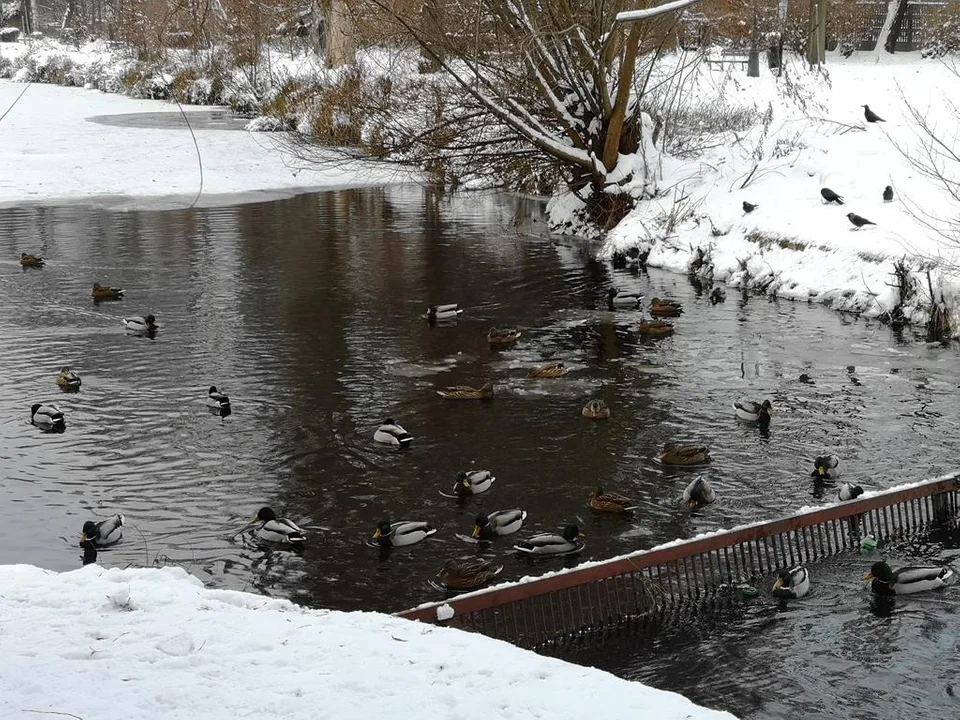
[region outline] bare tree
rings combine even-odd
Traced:
[[[444,151],[463,159],[468,157],[495,165],[506,160],[563,169],[568,186],[584,201],[590,220],[605,228],[619,221],[632,207],[636,199],[623,187],[635,179],[635,173],[649,171],[636,157],[643,149],[641,101],[650,81],[653,66],[663,50],[673,46],[676,12],[653,18],[651,12],[634,14],[638,22],[622,23],[634,2],[621,0],[429,0],[417,5],[388,0],[368,0],[450,80],[442,112],[432,119],[434,129],[445,128],[445,132],[423,132],[418,139],[424,142],[445,138]],[[670,3],[670,10],[679,10],[697,0]]]

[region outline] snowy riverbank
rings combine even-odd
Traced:
[[[599,711],[669,720],[730,720],[731,714],[701,708],[676,693],[664,692],[602,672],[543,657],[479,635],[419,624],[376,613],[347,613],[305,609],[288,602],[240,592],[205,589],[199,581],[178,568],[110,570],[94,565],[60,574],[25,565],[0,566],[0,600],[5,656],[0,671],[0,717],[12,720],[51,713],[91,719],[117,707],[124,717],[156,719],[198,717],[213,720],[265,715],[289,720],[366,719],[383,715],[440,720],[516,720],[533,717],[587,717]]]
[[[960,249],[936,231],[957,232],[960,204],[911,162],[924,158],[929,139],[922,136],[908,106],[912,105],[938,129],[948,147],[956,151],[956,112],[944,98],[960,95],[960,78],[951,64],[919,58],[919,54],[858,53],[847,59],[831,54],[824,75],[813,74],[800,60],[790,60],[785,79],[778,80],[764,67],[760,78],[747,78],[742,70],[703,65],[692,72],[686,97],[690,117],[720,131],[689,139],[703,148],[686,159],[661,155],[660,197],[643,202],[609,234],[603,252],[608,255],[635,247],[650,251],[649,265],[686,273],[694,269],[707,280],[759,289],[782,297],[825,303],[835,308],[877,316],[894,308],[899,300],[892,275],[895,261],[904,258],[915,284],[902,309],[906,317],[923,324],[930,301],[925,270],[930,269],[935,292],[955,314],[960,306],[960,287],[955,270],[960,264]],[[575,203],[568,197],[554,199],[552,221],[561,224]],[[826,186],[843,197],[845,205],[825,204],[819,191]],[[856,231],[846,216],[851,211],[877,224]],[[943,172],[955,182],[960,180],[960,161],[944,161]],[[761,121],[751,127],[732,131],[730,124],[752,114]],[[866,123],[862,104],[869,104],[886,122]],[[894,201],[885,203],[882,193],[888,184],[894,190]],[[744,200],[759,207],[747,215],[742,206]]]

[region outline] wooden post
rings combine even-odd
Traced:
[[[827,13],[829,5],[829,0],[818,0],[818,21],[817,44],[818,64],[823,64],[825,61],[825,44],[827,17]]]

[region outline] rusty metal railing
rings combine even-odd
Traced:
[[[615,626],[629,620],[680,605],[715,599],[718,591],[799,563],[806,563],[860,548],[860,539],[870,534],[877,542],[920,534],[957,518],[960,505],[960,472],[950,475],[779,519],[680,541],[516,583],[507,583],[399,612],[401,617],[474,631],[530,648],[554,641]],[[437,610],[446,605],[441,616],[453,616],[441,621]]]

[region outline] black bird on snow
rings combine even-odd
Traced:
[[[884,202],[891,202],[894,196],[894,192],[892,186],[887,185],[883,192],[883,198]]]
[[[820,192],[821,195],[827,203],[834,202],[839,205],[844,205],[843,198],[829,188],[822,188]]]
[[[743,201],[742,206],[744,213],[749,214],[758,207],[758,205],[750,203],[746,201]]]
[[[855,229],[859,229],[866,225],[875,225],[877,224],[867,219],[852,212],[846,214],[849,220],[855,227]]]
[[[867,122],[875,123],[876,122],[885,122],[885,120],[879,116],[870,109],[868,105],[864,104],[862,107],[864,108],[864,115]]]

